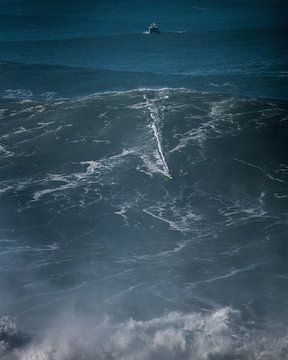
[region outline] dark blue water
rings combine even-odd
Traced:
[[[100,91],[123,90],[145,87],[183,87],[201,91],[213,91],[226,93],[287,99],[287,4],[279,2],[197,1],[166,2],[158,1],[132,1],[105,2],[86,1],[82,2],[68,1],[11,1],[4,1],[1,9],[0,50],[1,65],[0,90],[2,94],[9,89],[22,89],[32,91],[34,96],[52,92],[59,96],[74,96],[85,95]],[[161,23],[162,36],[147,36],[146,31],[152,19]]]
[[[78,1],[2,0],[0,12],[0,358],[10,360],[138,359],[249,360],[287,359],[288,292],[287,241],[288,177],[287,149],[288,129],[287,3],[279,1]],[[154,20],[161,24],[161,35],[147,35],[147,27]]]

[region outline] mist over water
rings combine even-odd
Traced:
[[[148,1],[92,2],[42,2],[13,0],[3,2],[0,16],[7,26],[0,31],[0,164],[0,358],[4,360],[40,360],[119,359],[168,360],[287,359],[287,216],[288,188],[287,133],[288,127],[286,25],[282,15],[287,8],[284,2],[205,1],[155,2]],[[162,34],[154,36],[144,33],[151,21],[160,21]]]

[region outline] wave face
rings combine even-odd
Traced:
[[[216,94],[208,94],[181,89],[163,89],[104,93],[72,100],[54,99],[31,100],[31,94],[16,93],[1,99],[1,134],[0,139],[1,183],[0,187],[1,211],[0,305],[2,317],[0,321],[0,354],[4,360],[145,359],[284,359],[287,354],[287,228],[288,177],[287,164],[287,102]]]

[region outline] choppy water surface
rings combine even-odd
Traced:
[[[287,151],[288,127],[287,58],[287,4],[282,1],[195,1],[134,0],[98,1],[2,0],[0,12],[0,138],[0,359],[8,360],[288,360],[287,309],[288,286],[287,247],[288,174]],[[160,22],[162,35],[151,36],[145,31],[152,21]]]
[[[24,333],[19,334],[9,318],[2,318],[3,351],[16,342],[15,349],[7,355],[9,359],[77,359],[82,353],[85,358],[122,359],[213,358],[286,358],[287,343],[285,335],[286,321],[287,275],[285,238],[287,222],[288,179],[285,147],[287,142],[287,102],[194,93],[190,91],[163,89],[101,94],[76,100],[56,101],[2,100],[1,171],[1,306],[5,314],[16,317]]]

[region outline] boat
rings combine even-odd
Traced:
[[[148,28],[149,35],[150,34],[154,34],[152,33],[160,34],[160,29],[159,31],[160,25],[155,23],[151,23]]]

